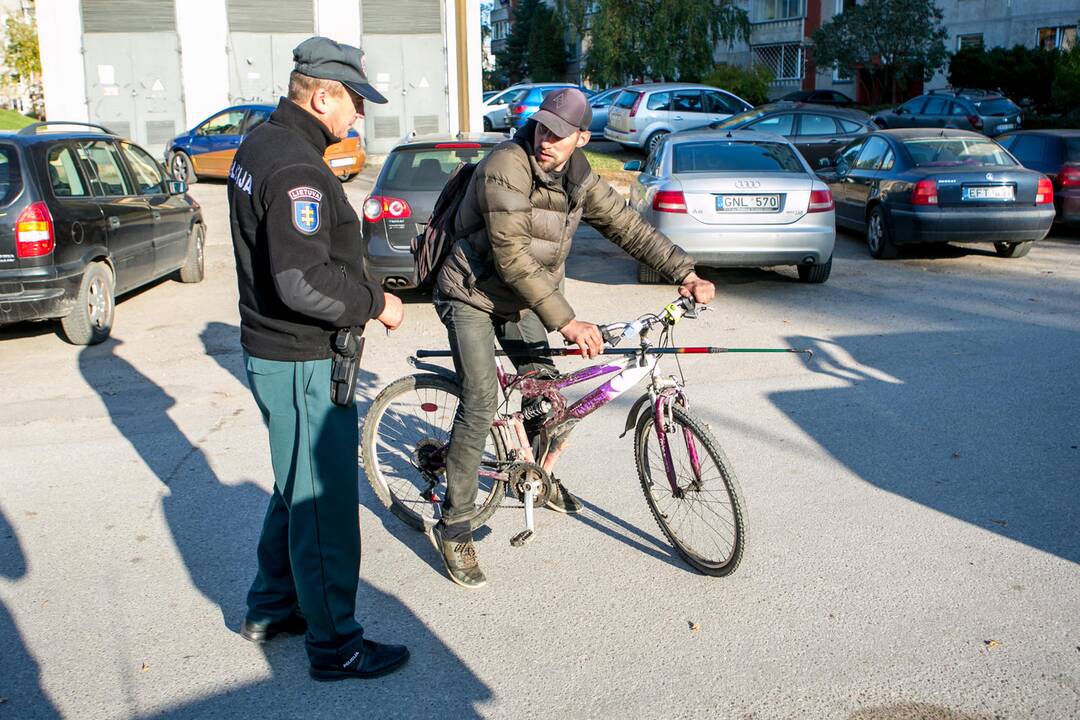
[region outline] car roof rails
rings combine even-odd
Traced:
[[[101,131],[109,135],[116,135],[112,131],[103,126],[96,124],[78,121],[43,121],[33,123],[22,128],[18,131],[18,135],[36,135],[40,129],[48,126],[59,125],[77,126],[93,128]]]

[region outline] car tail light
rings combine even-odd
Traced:
[[[1053,187],[1051,181],[1046,177],[1040,177],[1038,183],[1037,192],[1035,202],[1037,204],[1053,204]]]
[[[917,181],[913,188],[911,200],[912,205],[938,205],[938,190],[936,180],[927,179]]]
[[[393,197],[372,195],[363,204],[363,215],[368,222],[376,222],[382,219],[403,219],[411,216],[411,208],[407,201]]]
[[[979,116],[975,115],[968,115],[967,119],[974,129],[979,130],[983,129],[983,121]]]
[[[22,211],[17,219],[15,228],[17,257],[22,258],[40,257],[51,253],[54,248],[54,227],[53,220],[46,204],[42,200],[31,204]]]
[[[516,105],[512,107],[511,112],[514,114],[520,114],[524,113],[526,109],[526,105]]]
[[[436,149],[478,149],[483,146],[479,143],[457,142],[449,142],[445,143],[437,143],[435,146]]]
[[[1060,170],[1058,176],[1059,184],[1062,189],[1071,188],[1076,188],[1080,187],[1080,167],[1069,165],[1065,165]]]
[[[635,117],[644,96],[644,93],[638,93],[637,97],[631,108],[628,117]]]
[[[660,212],[679,213],[687,213],[687,208],[684,195],[682,191],[658,191],[654,197],[652,205],[653,209]]]
[[[831,211],[835,209],[833,197],[830,190],[826,189],[812,190],[810,197],[809,204],[807,212],[810,213]]]

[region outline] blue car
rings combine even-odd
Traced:
[[[276,106],[269,104],[245,104],[230,107],[216,113],[186,132],[172,139],[167,146],[165,154],[166,167],[173,178],[190,184],[203,177],[227,178],[234,155],[245,135],[270,117]],[[366,157],[357,131],[350,129],[347,138],[328,147],[324,159],[330,168],[344,183],[363,169]]]
[[[510,99],[506,112],[507,124],[515,131],[523,128],[530,117],[538,111],[543,100],[550,93],[560,89],[577,87],[588,95],[592,92],[572,84],[558,83],[549,83],[547,84],[532,84],[522,85],[516,95]]]
[[[607,123],[609,110],[623,88],[621,87],[613,87],[598,93],[589,98],[589,102],[592,110],[592,121],[588,130],[594,134],[598,134],[602,140],[604,129]]]

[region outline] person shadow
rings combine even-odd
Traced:
[[[0,603],[0,687],[0,718],[15,717],[29,720],[59,718],[60,714],[47,697],[40,683],[40,666],[26,647],[14,619],[4,604]],[[27,561],[18,538],[0,506],[0,577],[10,581],[24,578],[27,573]]]
[[[171,536],[196,589],[217,607],[223,625],[237,632],[246,611],[245,597],[254,574],[256,545],[270,494],[251,479],[236,485],[222,483],[200,446],[214,430],[193,443],[168,414],[178,401],[117,353],[121,341],[114,339],[84,349],[79,356],[79,368],[89,386],[97,389],[112,422],[167,491],[162,500],[162,511]],[[429,708],[413,708],[409,703],[425,696],[405,692],[416,686],[434,684],[442,689],[437,698],[439,709],[461,717],[478,717],[477,704],[491,697],[490,691],[444,643],[397,597],[360,580],[357,601],[363,620],[378,617],[380,627],[393,627],[392,641],[409,645],[413,657],[408,666],[389,680],[363,684],[364,707],[381,716],[429,714]],[[320,715],[356,713],[355,683],[337,683],[313,700],[304,645],[300,638],[282,638],[261,646],[268,668],[268,678],[245,686],[223,682],[228,689],[146,717],[204,717],[247,716],[255,706],[275,717],[307,717],[316,706]],[[246,387],[238,327],[211,322],[201,335],[207,353]],[[237,635],[227,642],[247,643]]]

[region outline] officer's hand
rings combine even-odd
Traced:
[[[679,293],[682,297],[692,297],[696,303],[703,304],[708,304],[715,296],[715,287],[713,283],[699,277],[693,270],[690,274],[685,277],[680,286]]]
[[[559,331],[568,342],[576,345],[580,348],[582,356],[586,358],[591,358],[603,353],[603,338],[597,325],[576,320],[572,320]]]
[[[395,330],[402,324],[404,317],[404,311],[402,301],[395,295],[388,293],[384,293],[385,305],[383,312],[378,316],[377,320],[381,323],[389,330]]]

